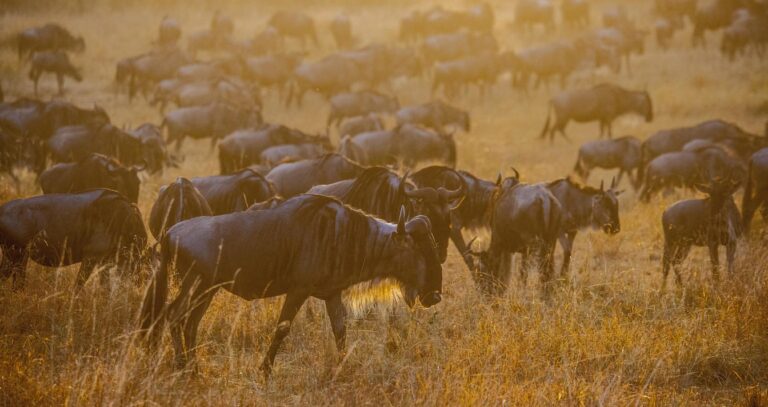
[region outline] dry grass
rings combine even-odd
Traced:
[[[736,274],[714,285],[704,250],[695,251],[686,264],[684,290],[659,293],[661,244],[660,215],[666,205],[690,192],[640,205],[632,192],[621,198],[623,231],[613,238],[593,231],[579,235],[570,279],[547,301],[542,300],[534,277],[526,288],[514,283],[506,296],[493,302],[478,295],[458,254],[452,249],[444,269],[444,301],[431,310],[399,311],[393,323],[377,318],[348,321],[348,357],[339,365],[325,315],[299,317],[278,359],[273,380],[265,385],[257,368],[272,333],[281,300],[247,303],[228,294],[218,295],[201,325],[198,375],[171,369],[170,347],[166,342],[157,356],[129,344],[143,287],[115,277],[106,289],[94,278],[78,297],[71,294],[75,268],[53,270],[31,265],[26,289],[14,293],[6,281],[0,287],[0,405],[104,404],[117,405],[328,404],[529,405],[575,404],[723,405],[768,403],[768,253],[763,242],[742,242]],[[730,65],[718,55],[711,35],[709,49],[689,50],[689,30],[677,37],[672,50],[664,53],[651,45],[646,55],[635,59],[633,77],[603,73],[578,75],[574,87],[607,80],[648,89],[654,98],[657,119],[651,124],[629,117],[616,122],[616,133],[648,137],[655,129],[685,125],[716,117],[734,121],[754,132],[762,131],[768,82],[767,62],[751,57]],[[84,69],[85,83],[67,83],[68,98],[83,105],[103,105],[118,125],[160,120],[142,100],[129,105],[125,96],[114,96],[111,81],[116,60],[146,50],[162,14],[172,14],[181,20],[187,33],[204,27],[216,7],[235,16],[239,37],[252,36],[279,5],[197,2],[185,8],[166,2],[154,9],[141,4],[112,11],[107,0],[85,13],[41,11],[0,16],[0,39],[28,25],[57,20],[86,36],[88,50],[74,59]],[[474,130],[458,136],[460,166],[488,178],[514,164],[528,182],[558,178],[570,172],[578,144],[596,137],[597,125],[570,125],[572,141],[545,145],[534,139],[545,119],[547,95],[557,89],[535,91],[528,95],[512,91],[505,80],[483,101],[474,93],[455,102],[471,110]],[[344,1],[330,5],[299,3],[318,18],[325,48],[312,56],[331,51],[325,23],[339,10],[348,10],[367,39],[385,41],[395,37],[397,21],[407,10],[384,3],[365,5]],[[186,161],[181,168],[144,181],[139,205],[146,216],[159,186],[177,177],[216,173],[216,159],[205,141],[185,144]],[[320,132],[328,105],[312,96],[303,110],[283,110],[272,95],[266,95],[266,119]],[[31,86],[10,48],[0,52],[0,70],[7,96],[31,95]],[[497,36],[507,48],[520,48],[543,39],[520,37],[503,28],[511,15],[510,4],[497,2]],[[397,83],[394,88],[403,104],[420,102],[429,97],[426,82]],[[648,6],[642,2],[626,2],[642,22],[649,23]],[[0,200],[16,197],[7,179],[0,180]],[[55,81],[46,77],[40,87],[46,98],[55,92]],[[27,174],[22,196],[38,192]],[[608,173],[593,174],[592,183]]]

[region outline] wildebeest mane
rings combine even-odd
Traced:
[[[547,184],[548,187],[552,187],[560,183],[565,182],[582,192],[592,195],[593,194],[597,194],[601,192],[600,189],[584,184],[577,179],[572,176],[567,176],[569,177],[559,179],[552,181]]]
[[[342,201],[348,205],[383,219],[393,220],[398,218],[401,206],[405,205],[407,214],[412,214],[412,206],[400,187],[400,183],[405,181],[385,167],[372,167],[363,171],[353,183],[348,191],[341,197]]]

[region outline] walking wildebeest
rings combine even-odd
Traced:
[[[214,215],[220,215],[244,210],[254,203],[264,201],[275,195],[275,187],[260,174],[251,169],[244,169],[236,173],[231,174],[192,178],[191,181],[194,186],[206,199]]]
[[[142,159],[146,164],[146,169],[149,174],[162,173],[164,166],[175,166],[178,164],[169,155],[167,151],[165,142],[160,131],[159,127],[151,123],[145,123],[127,133],[138,140],[141,144],[141,155]]]
[[[417,187],[444,188],[450,190],[463,189],[465,193],[464,198],[451,212],[451,232],[450,237],[456,248],[463,256],[464,261],[469,269],[473,269],[473,263],[468,255],[469,249],[462,234],[462,229],[471,232],[476,232],[480,230],[490,230],[492,205],[496,191],[500,187],[502,180],[501,173],[495,183],[481,179],[465,171],[458,171],[442,166],[430,166],[413,173],[410,178]],[[515,179],[519,179],[519,174],[515,169]]]
[[[502,182],[495,196],[491,218],[491,242],[488,250],[480,253],[469,251],[478,261],[473,270],[473,277],[477,285],[484,293],[501,295],[506,289],[511,271],[511,255],[517,252],[522,253],[522,263],[519,268],[521,280],[525,285],[531,261],[536,263],[544,290],[547,291],[554,272],[554,250],[562,228],[561,224],[563,211],[560,203],[544,184],[531,185],[518,183],[518,179],[508,178]]]
[[[631,136],[626,136],[621,138],[606,140],[598,140],[585,143],[580,146],[576,163],[573,171],[586,182],[593,168],[611,169],[618,168],[619,170],[616,182],[618,185],[626,172],[634,189],[640,187],[637,183],[641,164],[641,141],[635,137]],[[633,170],[635,173],[633,177]]]
[[[752,218],[757,210],[762,208],[761,212],[764,220],[768,222],[768,148],[765,148],[753,154],[750,158],[742,206],[744,230],[748,234]]]
[[[78,82],[82,82],[82,77],[79,71],[71,63],[67,54],[61,51],[45,51],[41,52],[37,52],[32,56],[29,77],[34,82],[34,92],[37,97],[38,91],[38,83],[42,74],[48,72],[56,75],[59,95],[63,95],[63,85],[65,77],[70,77]]]
[[[140,183],[137,173],[143,170],[143,167],[126,167],[116,160],[98,153],[93,153],[80,161],[71,163],[59,163],[45,170],[39,177],[39,183],[44,194],[61,193],[76,193],[98,188],[116,190],[135,204],[138,202]]]
[[[42,26],[27,29],[18,34],[17,40],[18,56],[20,61],[26,55],[30,55],[35,52],[44,51],[72,51],[81,52],[85,50],[85,43],[83,37],[74,37],[68,30],[57,24],[53,23],[49,23]]]
[[[451,125],[460,127],[466,132],[470,132],[470,117],[468,112],[438,100],[419,105],[402,107],[396,114],[397,124],[402,125],[407,123],[418,124],[440,131],[444,131],[445,127]]]
[[[219,102],[215,102],[205,106],[196,106],[177,109],[166,114],[160,128],[168,127],[167,138],[168,143],[175,141],[175,149],[179,150],[185,137],[191,137],[196,139],[211,138],[211,148],[215,145],[217,140],[238,129],[261,125],[262,121],[260,111]]]
[[[549,134],[550,142],[554,141],[555,132],[559,132],[566,139],[565,128],[569,121],[584,122],[599,121],[601,139],[607,129],[608,138],[612,138],[612,122],[618,117],[624,114],[633,112],[644,116],[647,122],[652,121],[653,117],[652,101],[647,91],[630,91],[613,84],[600,84],[591,88],[566,91],[560,93],[550,100],[548,116],[539,138],[544,139]],[[554,109],[555,122],[550,129],[551,113]]]
[[[195,218],[178,224],[169,230],[162,243],[160,268],[154,277],[143,302],[140,323],[154,343],[165,320],[169,323],[176,355],[176,365],[181,367],[194,358],[198,325],[217,291],[222,288],[246,300],[286,295],[273,339],[261,365],[264,374],[268,377],[280,345],[289,332],[294,318],[304,302],[311,296],[324,300],[339,353],[344,350],[346,335],[345,322],[346,310],[342,300],[345,290],[362,283],[361,288],[382,290],[381,283],[389,283],[399,289],[408,305],[412,307],[417,299],[427,308],[441,302],[442,272],[429,220],[419,215],[406,222],[403,208],[396,225],[377,219],[329,197],[303,195],[291,199],[273,209],[248,211],[224,216]],[[168,292],[168,275],[172,260],[175,268],[183,277],[178,296],[169,306],[165,305]]]
[[[306,192],[316,185],[332,184],[342,180],[355,178],[363,172],[364,168],[357,163],[339,154],[327,154],[322,157],[281,164],[275,167],[266,174],[266,179],[273,184],[278,195],[284,198],[289,198]]]
[[[339,134],[341,137],[346,136],[351,136],[353,137],[364,132],[379,131],[384,130],[384,123],[378,115],[372,113],[367,115],[352,117],[343,121],[339,127]]]
[[[49,267],[58,267],[81,263],[76,282],[78,288],[82,286],[96,266],[117,260],[118,265],[125,267],[129,265],[136,270],[145,249],[147,238],[139,209],[116,191],[97,189],[77,194],[53,194],[9,201],[0,206],[0,246],[3,256],[0,266],[0,277],[13,277],[14,287],[18,288],[23,285],[27,263],[30,258],[38,264]]]
[[[362,78],[362,74],[356,62],[337,54],[331,54],[316,62],[300,64],[294,71],[294,80],[290,87],[288,96],[286,100],[286,106],[290,106],[292,101],[296,101],[297,106],[301,107],[304,94],[310,90],[314,91],[329,99],[332,95],[350,90],[351,86]]]
[[[739,185],[728,180],[715,180],[709,185],[696,184],[696,188],[708,196],[704,199],[691,199],[678,202],[667,208],[662,215],[662,224],[664,233],[663,274],[662,290],[664,289],[670,268],[674,269],[677,285],[682,285],[679,267],[688,255],[692,246],[708,246],[712,268],[712,274],[716,281],[719,277],[719,262],[718,247],[725,244],[729,275],[732,274],[737,240],[742,234],[741,216],[733,200],[732,195]]]
[[[151,209],[149,221],[149,228],[153,236],[159,241],[172,226],[182,221],[200,216],[212,216],[213,213],[206,199],[194,186],[188,179],[179,176],[174,182],[161,187],[158,196]]]
[[[276,29],[283,39],[287,37],[292,37],[300,41],[302,48],[305,48],[305,42],[307,38],[311,39],[316,47],[320,45],[316,32],[314,20],[309,16],[301,12],[282,11],[278,11],[268,20],[268,25]]]
[[[568,273],[573,246],[577,232],[586,228],[595,228],[612,235],[619,233],[620,227],[618,195],[623,191],[616,190],[617,183],[614,177],[609,189],[605,191],[602,181],[599,189],[578,184],[569,178],[548,182],[547,187],[560,203],[562,210],[561,227],[559,239],[560,245],[563,249],[563,261],[561,269],[561,277],[565,277]]]
[[[342,120],[352,117],[366,115],[370,113],[395,113],[400,107],[397,98],[384,95],[374,91],[361,91],[359,92],[352,92],[342,93],[335,95],[330,99],[331,109],[327,121],[327,128],[334,124],[338,127]]]
[[[340,181],[333,184],[316,186],[309,190],[309,194],[319,194],[337,197],[344,203],[386,220],[393,221],[397,219],[400,207],[405,207],[406,213],[410,216],[417,214],[424,215],[430,219],[437,244],[441,263],[446,260],[448,241],[450,234],[450,212],[460,201],[464,194],[463,188],[451,190],[443,188],[416,188],[406,180],[407,175],[402,177],[383,167],[371,167],[364,170],[357,178]]]
[[[51,159],[55,162],[70,162],[82,160],[94,152],[117,158],[121,163],[129,165],[139,164],[143,162],[142,145],[138,139],[110,124],[104,125],[84,125],[66,126],[58,128],[54,134],[48,139],[47,144]]]

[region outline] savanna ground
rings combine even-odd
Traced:
[[[273,378],[266,385],[258,368],[275,327],[280,299],[249,303],[227,294],[219,294],[201,324],[198,375],[172,370],[168,340],[156,356],[130,344],[144,284],[115,277],[106,289],[93,277],[79,297],[72,294],[75,267],[53,270],[30,265],[26,288],[14,293],[6,281],[0,287],[0,405],[232,405],[292,404],[399,405],[547,405],[558,404],[729,405],[768,400],[768,251],[759,239],[741,242],[735,274],[714,285],[704,249],[694,250],[684,269],[685,289],[660,293],[661,213],[669,203],[694,194],[690,191],[640,204],[629,186],[621,199],[622,232],[612,238],[596,231],[581,234],[577,240],[571,275],[549,300],[542,299],[536,277],[525,288],[514,280],[504,298],[492,301],[478,294],[459,254],[452,248],[444,268],[444,301],[430,310],[398,311],[394,323],[375,318],[348,320],[348,354],[339,365],[328,321],[322,313],[309,317],[301,313],[277,359]],[[88,49],[73,59],[83,69],[84,83],[66,83],[66,98],[81,105],[101,104],[118,125],[160,121],[158,113],[141,100],[129,104],[125,95],[115,96],[112,82],[116,60],[146,51],[164,14],[179,18],[185,34],[207,27],[212,11],[219,9],[235,18],[237,36],[243,39],[262,29],[269,15],[279,8],[297,8],[312,14],[318,21],[322,50],[311,50],[311,59],[332,51],[327,23],[337,12],[346,11],[353,17],[353,30],[367,41],[393,41],[399,19],[412,8],[428,8],[431,3],[385,2],[242,2],[104,2],[78,7],[62,1],[0,15],[0,39],[26,27],[56,20],[85,37]],[[603,72],[577,74],[569,86],[585,86],[601,81],[613,81],[632,88],[648,88],[654,100],[655,120],[649,124],[634,116],[617,120],[614,133],[644,138],[659,129],[693,124],[711,118],[730,119],[753,133],[762,132],[768,111],[768,60],[750,56],[729,64],[716,50],[716,36],[710,33],[708,49],[690,49],[690,26],[677,35],[669,52],[658,50],[649,37],[645,55],[633,59],[633,76]],[[514,164],[526,183],[552,180],[570,173],[579,144],[597,137],[597,124],[569,125],[571,144],[560,139],[552,146],[535,139],[546,116],[546,100],[556,87],[524,93],[510,89],[506,78],[483,100],[475,91],[453,102],[471,111],[473,128],[470,134],[458,134],[459,167],[489,179]],[[208,141],[186,142],[182,167],[143,181],[139,206],[146,217],[159,187],[177,177],[216,174],[219,166]],[[328,107],[318,96],[310,96],[303,109],[283,109],[274,94],[265,94],[265,119],[313,131],[322,131]],[[32,95],[32,86],[11,47],[0,51],[0,72],[7,98]],[[497,20],[495,33],[503,48],[515,49],[574,33],[520,36],[507,29],[513,5],[494,0]],[[396,82],[393,89],[403,104],[421,103],[430,97],[427,81]],[[625,2],[640,24],[651,28],[650,2]],[[55,79],[46,76],[41,83],[42,99],[55,94]],[[5,177],[0,184],[2,202],[18,196]],[[30,174],[25,175],[21,197],[39,193]],[[608,172],[596,172],[591,184],[610,178]],[[463,8],[470,3],[456,2],[444,6]],[[604,3],[593,6],[593,20]]]

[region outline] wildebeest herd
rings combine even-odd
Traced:
[[[442,269],[452,241],[482,294],[501,296],[508,287],[515,253],[523,254],[518,271],[524,285],[529,270],[539,271],[545,297],[555,284],[555,246],[562,246],[561,278],[567,277],[577,232],[593,227],[613,236],[621,231],[619,200],[625,175],[643,203],[676,187],[702,191],[706,198],[684,200],[667,208],[662,217],[664,244],[661,263],[664,285],[671,268],[682,285],[679,267],[693,245],[708,247],[714,276],[719,276],[718,248],[725,245],[728,271],[733,272],[736,251],[757,211],[768,219],[768,134],[754,134],[720,118],[659,131],[643,140],[632,136],[613,138],[613,120],[632,113],[651,123],[654,118],[653,90],[628,89],[612,82],[568,89],[573,73],[603,69],[630,76],[632,56],[644,53],[647,33],[621,8],[604,9],[599,27],[592,29],[588,0],[518,0],[510,27],[522,35],[556,26],[557,4],[564,24],[581,31],[571,39],[505,52],[494,36],[495,12],[487,3],[461,10],[436,7],[412,12],[401,19],[397,42],[367,44],[352,15],[338,14],[328,25],[338,51],[315,60],[306,60],[305,48],[318,45],[318,24],[310,15],[293,11],[276,12],[251,40],[236,39],[233,19],[217,11],[206,30],[184,36],[179,21],[164,17],[150,51],[116,61],[115,88],[135,103],[138,95],[157,108],[163,119],[131,128],[115,124],[100,106],[84,107],[59,99],[48,101],[23,97],[0,104],[0,171],[20,186],[16,172],[21,166],[34,173],[43,195],[9,201],[0,206],[0,274],[21,291],[29,259],[49,268],[80,263],[77,291],[98,265],[115,264],[126,278],[152,272],[137,326],[151,345],[169,324],[179,368],[194,356],[198,325],[220,287],[247,300],[285,295],[273,340],[261,365],[267,375],[299,309],[310,296],[324,301],[338,349],[344,350],[346,308],[342,296],[349,288],[393,284],[407,305],[433,306],[442,300]],[[561,89],[551,99],[540,137],[554,143],[569,122],[599,122],[599,139],[579,146],[573,173],[545,183],[526,184],[512,163],[499,163],[511,173],[486,180],[458,167],[461,151],[454,139],[472,133],[471,113],[454,104],[474,86],[481,95],[492,91],[503,78],[522,93],[558,78]],[[677,30],[690,22],[695,46],[703,44],[706,31],[722,30],[721,52],[729,59],[752,53],[762,58],[768,41],[768,4],[757,0],[720,0],[697,6],[695,0],[655,0],[656,40],[665,50]],[[42,74],[55,73],[59,94],[64,94],[64,78],[83,79],[67,53],[85,51],[86,40],[51,22],[17,34],[18,58],[33,82],[35,97]],[[148,227],[157,244],[151,245],[138,205],[141,176],[154,176],[184,160],[184,138],[209,139],[218,156],[220,173],[201,177],[181,177],[160,189],[148,218]],[[302,109],[306,93],[319,93],[331,108],[322,132],[315,134],[264,119],[262,94],[268,93],[287,108]],[[403,107],[391,83],[403,79],[429,82],[432,99]],[[585,184],[595,168],[619,171],[596,187]],[[481,230],[491,233],[487,249],[479,250],[464,238]],[[170,275],[181,285],[177,296],[167,305]],[[744,188],[740,210],[732,195]]]

